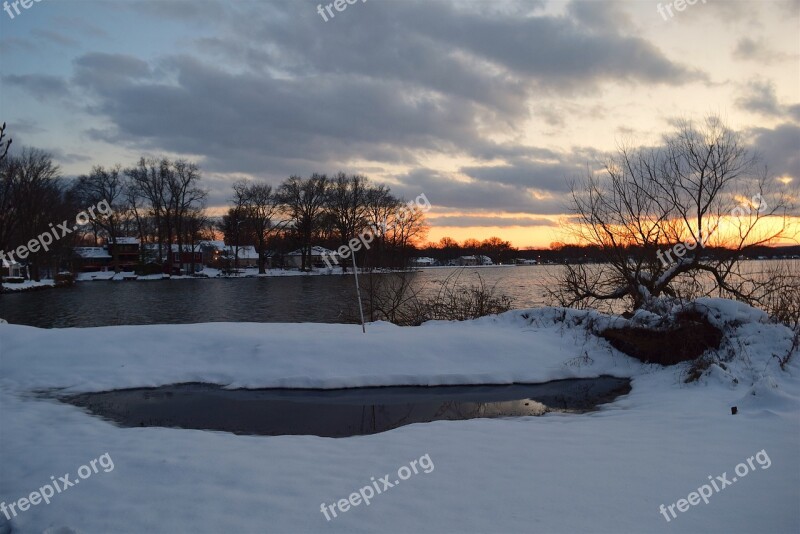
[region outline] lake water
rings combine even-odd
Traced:
[[[73,287],[17,293],[3,293],[0,297],[0,317],[11,323],[51,328],[147,324],[174,324],[212,322],[323,322],[332,323],[351,322],[356,301],[353,275],[324,275],[248,278],[220,278],[117,282],[113,281],[78,282]],[[477,280],[478,273],[490,285],[497,284],[497,290],[514,297],[516,307],[531,307],[543,302],[540,281],[553,266],[490,267],[460,269],[461,282],[470,283]],[[432,288],[459,269],[425,269],[411,274],[415,284]]]
[[[356,304],[353,275],[324,275],[250,278],[220,278],[121,282],[105,281],[81,282],[69,288],[17,293],[3,293],[0,297],[0,317],[11,323],[49,328],[107,326],[126,324],[172,324],[214,322],[317,322],[338,323],[354,321]],[[432,291],[450,276],[458,276],[461,283],[470,284],[477,281],[479,276],[490,286],[514,298],[514,308],[536,307],[546,304],[544,288],[552,283],[552,277],[558,272],[559,266],[544,265],[540,266],[510,266],[425,269],[411,274],[414,286]],[[763,270],[771,261],[744,263],[748,269]]]

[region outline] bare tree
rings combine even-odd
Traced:
[[[65,219],[75,216],[75,207],[67,202],[64,185],[61,180],[60,169],[54,162],[51,155],[38,149],[24,148],[20,153],[0,160],[0,177],[3,181],[0,190],[0,251],[10,251],[19,246],[25,245],[38,236],[52,231],[54,225]],[[66,246],[71,240],[72,229],[47,250],[39,249],[35,251],[30,247],[23,251],[24,256],[11,259],[27,261],[31,279],[39,280],[41,267],[45,265],[54,248]]]
[[[348,176],[340,171],[332,181],[326,204],[331,220],[340,240],[344,244],[348,242],[366,227],[368,183],[366,177],[358,175]],[[341,265],[346,270],[346,262]]]
[[[89,175],[81,175],[73,187],[73,191],[84,207],[95,206],[104,200],[110,207],[111,213],[107,215],[97,213],[92,223],[104,231],[108,241],[112,246],[112,261],[115,272],[120,272],[119,261],[119,247],[115,245],[117,237],[122,237],[121,232],[123,214],[126,210],[125,201],[125,186],[121,166],[118,165],[107,169],[102,166],[95,166]]]
[[[171,161],[167,158],[155,159],[141,158],[137,165],[125,171],[130,181],[127,196],[141,234],[145,228],[147,220],[152,220],[156,235],[158,262],[161,263],[165,260],[164,245],[171,251],[175,244],[178,250],[179,268],[183,268],[184,239],[187,234],[187,224],[196,212],[204,209],[207,191],[199,186],[201,175],[196,164],[183,160]]]
[[[0,161],[4,159],[8,153],[10,147],[13,140],[10,137],[7,141],[3,142],[3,140],[6,136],[5,132],[6,126],[5,121],[0,128]]]
[[[366,193],[366,215],[367,223],[375,233],[375,237],[368,256],[372,257],[371,267],[377,267],[382,265],[387,246],[387,231],[390,219],[400,206],[399,200],[393,195],[388,187],[382,184],[380,184],[368,189]]]
[[[599,265],[572,265],[566,267],[558,288],[550,291],[562,304],[570,306],[619,299],[630,299],[634,309],[646,307],[661,295],[677,297],[676,287],[687,279],[703,274],[711,277],[714,288],[724,294],[750,302],[759,297],[758,283],[739,268],[741,253],[753,247],[771,243],[787,235],[789,223],[787,216],[788,198],[757,164],[759,160],[745,148],[739,135],[729,129],[716,117],[711,116],[698,126],[686,121],[681,122],[674,133],[665,137],[662,147],[634,149],[623,147],[605,165],[601,175],[590,174],[584,183],[571,186],[575,219],[568,225],[581,243],[599,247],[604,263]],[[676,253],[674,258],[669,254],[672,247]]]
[[[228,210],[227,214],[223,215],[219,223],[218,228],[223,234],[225,243],[233,252],[233,272],[238,274],[238,268],[239,250],[240,246],[246,246],[248,242],[247,221],[243,205],[243,201],[239,202],[235,199],[236,204]]]
[[[292,176],[281,185],[278,195],[283,209],[292,223],[301,244],[301,270],[306,270],[310,268],[310,252],[313,238],[319,227],[325,212],[325,205],[328,193],[329,181],[326,175],[320,175],[315,173],[308,180],[297,176]]]
[[[164,227],[169,225],[171,217],[170,205],[167,201],[168,193],[168,184],[167,175],[168,161],[162,160],[141,158],[135,166],[124,171],[130,180],[128,196],[139,222],[140,230],[144,228],[143,222],[145,217],[151,218],[155,227],[158,257],[158,262],[162,263],[164,258],[163,251],[163,246],[165,235]],[[144,248],[144,239],[141,244]]]
[[[171,208],[169,212],[173,220],[178,254],[179,271],[184,270],[183,259],[186,249],[184,245],[190,220],[204,209],[208,191],[199,187],[200,175],[199,169],[196,164],[182,160],[178,160],[168,165],[167,179],[169,194],[169,199],[167,203]],[[168,235],[168,243],[172,244],[170,228]],[[195,263],[192,258],[191,263]]]
[[[266,255],[270,237],[283,226],[276,219],[280,209],[280,202],[278,196],[273,191],[272,186],[266,183],[253,183],[246,180],[242,180],[234,184],[235,202],[243,211],[246,222],[255,239],[255,247],[258,254],[258,266],[260,274],[266,274]]]
[[[387,234],[387,240],[390,244],[395,255],[395,266],[399,268],[405,268],[409,262],[407,256],[409,248],[423,241],[427,235],[429,228],[423,211],[417,206],[411,207],[401,202],[398,209],[391,216]]]

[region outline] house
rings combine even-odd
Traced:
[[[326,268],[330,265],[333,266],[338,265],[341,260],[337,252],[325,248],[320,246],[312,246],[310,252],[310,257],[307,258],[307,261],[311,266],[319,268]],[[285,255],[285,263],[287,267],[301,268],[302,264],[302,249],[298,249]],[[348,261],[351,261],[348,257]]]
[[[233,268],[234,264],[234,257],[236,257],[236,265],[240,268],[258,268],[259,255],[255,247],[250,245],[242,245],[238,247],[238,255],[236,246],[225,245],[224,241],[206,241],[201,244],[201,249],[203,252],[203,264],[220,269],[226,269]],[[274,251],[267,251],[264,255],[266,262],[265,264],[269,269],[275,257]]]
[[[176,244],[172,244],[167,253],[167,263],[171,268],[172,274],[189,274],[189,270],[194,266],[194,272],[201,272],[203,269],[203,253],[199,245],[192,246],[190,245],[184,245],[180,246]]]
[[[436,261],[434,258],[426,257],[419,257],[417,258],[412,258],[410,262],[412,267],[428,267],[436,265]]]
[[[490,265],[494,265],[492,260],[488,256],[480,255],[470,255],[468,256],[462,256],[454,260],[453,264],[457,266],[473,266]]]
[[[2,262],[0,265],[0,280],[7,278],[22,279],[27,278],[27,267],[17,262],[2,257]]]
[[[111,239],[107,245],[108,254],[112,257],[112,265],[115,253],[116,253],[120,271],[134,271],[136,266],[140,261],[140,241],[138,238],[124,237],[117,237]]]
[[[478,261],[478,257],[473,255],[467,256],[462,256],[456,259],[454,264],[458,266],[474,266],[479,265]]]
[[[204,266],[222,269],[226,268],[228,264],[228,250],[223,240],[210,240],[208,241],[202,241],[199,246],[202,256],[202,262]]]
[[[77,247],[73,249],[73,257],[76,271],[85,272],[103,272],[108,271],[111,265],[112,257],[104,247]]]
[[[238,246],[237,262],[238,268],[254,268],[258,267],[259,255],[254,246]],[[230,247],[233,252],[237,252],[235,247]]]

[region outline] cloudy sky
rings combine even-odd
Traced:
[[[566,211],[569,180],[583,175],[620,142],[656,143],[678,118],[698,118],[718,112],[760,152],[774,177],[800,190],[800,0],[699,0],[679,11],[669,2],[648,1],[357,0],[343,10],[320,16],[317,0],[233,1],[172,0],[150,1],[38,0],[27,9],[0,13],[0,122],[7,121],[15,145],[37,146],[53,153],[67,177],[87,172],[94,164],[131,164],[142,155],[184,156],[201,164],[213,209],[225,205],[233,180],[247,176],[277,183],[292,174],[345,171],[364,174],[410,199],[423,192],[433,204],[430,239],[500,236],[519,246],[543,246],[560,239],[558,220]]]

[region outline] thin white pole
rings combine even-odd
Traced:
[[[362,332],[365,333],[365,324],[363,310],[362,302],[360,293],[360,289],[358,279],[358,275],[355,254],[355,252],[351,250],[351,254],[352,258],[356,289],[361,321],[362,328]]]

